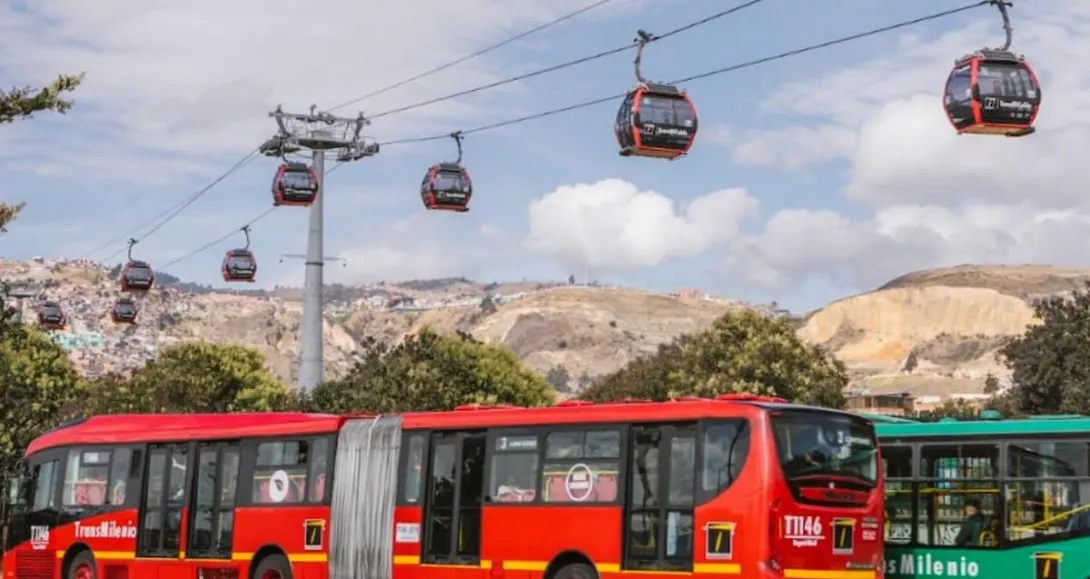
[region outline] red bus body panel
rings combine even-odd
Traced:
[[[393,541],[393,579],[543,579],[551,562],[566,553],[579,553],[592,561],[602,579],[624,576],[692,575],[770,579],[881,579],[883,491],[879,483],[864,506],[838,508],[799,504],[784,480],[770,428],[769,411],[756,404],[700,400],[661,403],[586,405],[530,409],[460,410],[438,413],[410,413],[402,416],[403,432],[578,424],[670,423],[721,417],[748,418],[754,433],[749,456],[737,480],[718,496],[694,506],[693,572],[621,571],[626,519],[624,505],[484,503],[479,565],[421,565],[423,514],[420,506],[397,506],[394,512],[394,533],[416,526],[416,541]],[[53,528],[43,542],[27,541],[4,555],[3,579],[60,578],[66,552],[79,543],[93,550],[99,579],[127,578],[138,579],[248,578],[256,554],[269,546],[283,550],[291,563],[295,579],[329,579],[328,556],[331,515],[329,505],[270,506],[240,506],[236,508],[231,560],[186,559],[187,513],[183,512],[178,559],[136,558],[136,509],[122,510]],[[28,455],[64,446],[221,440],[336,433],[350,417],[299,413],[254,413],[221,415],[124,415],[97,417],[47,433],[30,444]],[[823,530],[805,541],[786,533],[785,517],[820,517]],[[837,552],[833,535],[834,519],[853,519],[851,552]],[[92,537],[76,526],[108,529]],[[316,545],[306,537],[318,527],[322,540]],[[729,540],[728,549],[710,547]]]

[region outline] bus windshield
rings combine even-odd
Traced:
[[[831,476],[852,478],[874,486],[877,482],[877,445],[873,426],[863,419],[834,413],[828,413],[811,410],[787,410],[771,417],[781,467],[788,481],[815,476]]]

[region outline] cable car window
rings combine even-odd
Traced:
[[[252,267],[252,261],[248,256],[242,255],[233,255],[228,259],[229,268],[248,269]]]
[[[970,65],[965,65],[954,70],[949,80],[947,88],[947,104],[954,103],[967,106],[971,101],[971,69]]]
[[[434,182],[434,189],[438,191],[462,191],[464,184],[460,175],[449,173],[441,172],[436,175]]]
[[[979,68],[978,82],[982,96],[1016,97],[1027,98],[1035,98],[1036,94],[1030,74],[1024,67],[1013,64],[998,64],[982,63]]]
[[[309,189],[313,188],[313,184],[308,173],[302,172],[286,171],[283,176],[283,184],[286,189]]]

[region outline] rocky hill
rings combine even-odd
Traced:
[[[325,354],[328,376],[340,375],[351,366],[358,342],[367,335],[394,342],[429,325],[443,331],[463,330],[483,340],[505,343],[529,365],[543,372],[561,364],[576,381],[611,372],[678,335],[699,331],[729,308],[754,306],[686,291],[686,296],[625,289],[526,282],[482,284],[457,278],[355,286],[331,285],[326,290]],[[1090,270],[1037,266],[963,266],[909,273],[871,292],[836,301],[806,316],[798,332],[803,339],[828,347],[852,369],[855,385],[876,392],[909,391],[919,395],[979,394],[986,374],[1006,375],[993,356],[1003,340],[1035,322],[1030,301],[1036,297],[1070,291],[1090,277]],[[38,299],[59,299],[71,317],[68,329],[53,334],[79,369],[90,375],[140,365],[160,348],[182,340],[203,339],[252,345],[265,352],[272,370],[287,381],[293,377],[297,357],[301,291],[296,288],[229,292],[168,279],[144,300],[140,324],[131,327],[114,325],[107,314],[118,293],[110,271],[91,263],[39,260],[28,262],[0,261],[0,277],[30,296],[23,300],[28,317],[34,317]],[[910,373],[904,369],[911,354],[918,363]],[[486,295],[495,307],[481,308]]]
[[[444,279],[357,286],[330,285],[326,292],[325,356],[327,376],[338,376],[350,368],[357,343],[367,335],[394,342],[428,325],[443,331],[464,330],[486,341],[501,342],[512,348],[527,364],[543,372],[563,364],[573,378],[609,373],[679,334],[699,331],[729,308],[743,305],[728,300],[696,295],[685,297],[617,288],[565,286],[527,282],[479,284],[463,279]],[[118,294],[114,272],[88,262],[38,260],[29,262],[0,261],[0,277],[19,291],[27,319],[34,319],[40,299],[59,300],[69,317],[69,327],[52,335],[70,354],[70,359],[88,376],[138,366],[165,346],[190,338],[252,345],[265,352],[271,369],[284,380],[292,380],[296,364],[301,292],[293,287],[266,291],[228,292],[179,282],[160,284],[143,300],[139,324],[132,326],[113,325],[108,313]],[[495,308],[481,308],[486,295]]]
[[[995,361],[995,353],[1005,338],[1020,334],[1035,321],[1031,303],[1034,298],[1069,292],[1090,278],[1090,270],[1044,266],[964,266],[915,272],[900,277],[871,292],[837,301],[809,315],[799,334],[804,339],[827,346],[852,369],[858,383],[875,392],[909,391],[919,395],[980,394],[986,374],[993,373],[1003,380],[1007,372]],[[919,364],[910,373],[904,370],[911,353]]]

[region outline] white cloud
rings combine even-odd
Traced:
[[[780,86],[764,104],[765,110],[809,117],[819,126],[802,125],[776,131],[752,131],[733,145],[736,161],[749,164],[786,166],[790,169],[843,157],[851,163],[849,197],[878,207],[890,203],[943,203],[952,200],[1019,202],[1029,195],[1046,202],[1066,203],[1081,198],[1090,181],[1090,170],[1082,153],[1090,144],[1090,64],[1082,56],[1090,47],[1090,18],[1083,3],[1053,0],[1019,4],[1013,11],[1016,50],[1023,52],[1042,80],[1044,101],[1037,124],[1039,132],[1022,140],[954,134],[941,108],[941,90],[955,58],[983,45],[993,45],[1002,38],[998,13],[989,6],[976,11],[974,25],[933,38],[905,36],[891,55],[821,77]]]
[[[45,170],[50,160],[60,164],[96,150],[98,157],[113,155],[113,163],[100,159],[85,171],[100,169],[103,177],[117,177],[116,162],[130,160],[132,150],[144,151],[147,163],[161,166],[179,163],[171,154],[196,157],[243,153],[273,134],[275,125],[266,114],[280,102],[289,110],[305,110],[312,103],[330,107],[475,49],[503,34],[535,25],[585,3],[581,0],[559,0],[554,2],[467,0],[455,3],[425,0],[401,4],[375,1],[319,0],[303,5],[285,0],[197,1],[182,3],[117,0],[101,6],[75,0],[0,5],[0,66],[8,83],[40,85],[56,72],[87,72],[87,78],[76,94],[77,106],[71,114],[17,135],[20,147],[4,147],[6,158],[33,157],[33,166]],[[497,79],[496,61],[485,57],[339,112],[352,116],[359,107],[375,112]],[[474,105],[482,101],[462,99],[379,120],[370,128],[387,139],[419,131],[443,131],[435,123],[462,122],[467,116],[504,113]],[[594,16],[612,12],[601,9]]]
[[[585,265],[598,269],[615,271],[654,267],[672,259],[692,257],[725,244],[738,234],[740,221],[757,213],[758,202],[741,189],[723,189],[694,199],[679,207],[673,200],[657,192],[640,190],[636,185],[620,179],[608,179],[595,183],[564,186],[532,202],[529,208],[529,234],[526,242],[530,249],[562,259],[570,264]]]
[[[775,89],[764,108],[803,124],[773,131],[750,131],[730,143],[737,162],[793,168],[844,158],[849,166],[845,197],[874,211],[856,218],[830,210],[784,210],[770,217],[761,233],[736,240],[728,253],[728,265],[743,278],[768,289],[788,289],[811,277],[827,277],[859,289],[868,289],[908,270],[970,262],[1090,264],[1079,240],[1090,238],[1090,208],[1085,193],[1090,186],[1090,166],[1084,156],[1090,145],[1090,62],[1081,56],[1090,48],[1090,4],[1060,0],[1043,0],[1014,7],[1015,49],[1023,53],[1042,79],[1044,100],[1035,135],[1019,139],[955,134],[942,111],[941,90],[955,58],[977,47],[994,44],[1003,37],[995,8],[981,8],[970,26],[932,38],[907,35],[885,56],[822,76],[797,81]]]
[[[493,265],[506,257],[504,248],[495,248],[489,241],[499,230],[457,222],[468,215],[440,212],[421,212],[365,234],[365,239],[356,239],[349,244],[353,247],[337,254],[345,260],[344,267],[327,268],[329,282],[352,283],[465,276],[471,278],[479,277],[489,265]],[[280,282],[286,285],[299,284],[301,273],[299,278]]]
[[[728,263],[741,277],[765,289],[776,291],[795,287],[808,277],[827,277],[860,289],[869,289],[907,271],[966,263],[1007,263],[1090,264],[1080,240],[1090,238],[1090,212],[1038,210],[1025,203],[1014,205],[970,205],[953,208],[934,206],[894,206],[879,210],[872,219],[854,220],[830,210],[783,210],[773,216],[760,234],[741,239],[732,246]]]

